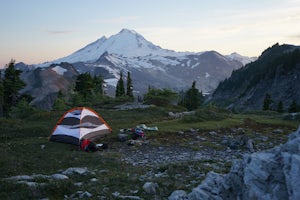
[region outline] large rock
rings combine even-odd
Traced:
[[[186,192],[183,190],[178,190],[174,191],[169,197],[168,200],[187,200],[188,198]]]
[[[143,186],[144,191],[148,194],[156,194],[156,189],[158,189],[158,184],[156,183],[150,182],[146,182]]]
[[[224,175],[212,172],[208,173],[206,178],[198,187],[194,188],[192,192],[188,194],[188,199],[192,200],[201,199],[219,200],[224,199],[250,199],[265,200],[288,199],[293,200],[300,199],[300,136],[300,128],[289,136],[289,141],[285,144],[266,151],[245,155],[242,160],[235,160],[229,173]]]

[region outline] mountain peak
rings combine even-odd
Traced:
[[[138,34],[136,31],[124,28],[119,32],[119,34],[126,33],[134,34]]]
[[[123,28],[120,32],[107,38],[104,36],[97,40],[89,44],[77,51],[70,55],[60,59],[58,59],[52,62],[53,63],[67,62],[71,63],[82,62],[93,62],[99,59],[101,55],[105,52],[109,54],[114,54],[118,55],[122,57],[135,57],[152,55],[167,56],[171,56],[177,54],[179,54],[174,51],[163,49],[147,40],[141,35],[135,31]]]
[[[251,57],[243,56],[236,52],[235,52],[231,53],[232,54],[225,56],[228,58],[232,60],[235,60],[240,62],[244,65],[245,65],[256,60],[258,58],[254,57]]]

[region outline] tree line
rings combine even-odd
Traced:
[[[270,94],[266,92],[263,103],[262,110],[271,110],[276,111],[280,113],[283,113],[285,111],[284,108],[283,102],[280,100],[276,105],[276,102],[274,102]],[[298,112],[300,111],[300,106],[298,105],[297,104],[296,100],[292,100],[292,101],[288,107],[287,110],[289,113],[293,113]]]
[[[121,71],[115,90],[115,99],[105,94],[104,86],[105,82],[101,76],[93,76],[88,73],[84,73],[77,76],[74,86],[67,91],[59,91],[52,107],[53,110],[64,110],[74,106],[95,106],[107,104],[113,102],[119,103],[129,101],[134,101],[133,88],[134,88],[130,72],[127,72],[126,85],[125,84],[123,73]],[[29,103],[34,99],[29,95],[19,93],[26,86],[25,82],[21,80],[20,76],[22,71],[15,68],[15,61],[13,59],[6,67],[4,75],[0,74],[0,116],[10,117],[16,114],[20,116],[36,109]],[[196,82],[194,81],[191,88],[186,91],[182,91],[178,93],[170,89],[160,89],[149,87],[148,92],[143,97],[138,99],[143,102],[160,106],[165,106],[175,104],[185,107],[189,110],[197,109],[203,103],[203,95],[196,87]]]
[[[105,82],[101,76],[93,76],[88,73],[84,73],[77,76],[74,87],[65,92],[59,91],[56,99],[53,105],[53,110],[65,110],[70,107],[79,106],[96,106],[108,104],[112,102],[119,103],[131,101],[134,101],[133,88],[134,88],[130,72],[127,72],[126,84],[125,86],[123,74],[121,71],[115,90],[115,98],[110,97],[105,94],[104,86]],[[24,94],[20,94],[20,90],[24,88],[27,85],[20,79],[21,71],[16,69],[15,68],[15,61],[11,59],[11,62],[6,65],[5,73],[3,76],[0,70],[0,117],[7,117],[16,115],[21,116],[36,109],[29,104],[33,99],[30,95]],[[154,88],[149,86],[147,93],[140,100],[147,104],[153,104],[159,106],[179,105],[189,110],[196,110],[204,103],[204,97],[201,91],[196,88],[196,82],[193,80],[191,87],[185,91],[182,91],[178,93],[170,89],[163,88],[163,89]],[[272,99],[270,94],[267,93],[264,100],[262,108],[264,110],[275,110],[279,112],[284,112],[282,101],[279,101],[276,107]],[[298,112],[300,109],[295,100],[294,99],[288,108],[288,112]]]

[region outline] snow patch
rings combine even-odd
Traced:
[[[210,75],[207,71],[205,74],[205,78],[211,77],[210,76]]]
[[[110,85],[116,87],[118,80],[117,78],[109,78],[111,79],[106,79],[104,80],[107,85]]]
[[[54,71],[58,74],[61,75],[63,75],[67,70],[58,65],[53,68],[51,69]]]
[[[191,60],[188,60],[187,65],[189,68],[191,64]]]
[[[201,63],[198,62],[193,65],[190,67],[193,69],[199,65]]]

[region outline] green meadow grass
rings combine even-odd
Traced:
[[[158,195],[166,197],[174,190],[179,189],[188,190],[200,183],[203,178],[188,176],[191,168],[199,170],[199,174],[204,174],[213,169],[203,162],[186,162],[167,165],[162,164],[159,168],[153,168],[128,165],[120,161],[120,152],[102,151],[91,153],[81,152],[77,146],[66,144],[49,142],[48,139],[55,124],[65,111],[44,112],[40,111],[21,119],[10,119],[0,118],[0,197],[4,199],[38,199],[46,197],[53,199],[63,199],[64,195],[74,194],[78,190],[88,191],[95,194],[91,199],[97,199],[97,195],[113,199],[112,193],[117,191],[123,194],[140,196],[146,199],[153,198],[148,196],[141,189],[145,181],[139,179],[149,171],[160,172],[166,172],[168,176],[155,178],[151,181],[157,182],[160,187]],[[159,130],[155,132],[146,131],[146,136],[153,141],[154,146],[167,145],[171,146],[175,144],[185,146],[192,138],[179,136],[177,132],[188,132],[191,128],[203,132],[249,125],[247,134],[253,134],[253,130],[257,129],[265,135],[277,128],[284,130],[283,134],[272,135],[268,137],[285,137],[287,133],[294,131],[299,127],[299,121],[291,121],[283,120],[282,115],[275,113],[267,113],[259,112],[255,113],[239,114],[228,113],[222,110],[198,111],[196,118],[170,119],[167,113],[171,111],[179,111],[171,108],[150,107],[145,109],[123,110],[95,109],[107,122],[113,130],[112,134],[104,139],[113,146],[118,143],[117,138],[120,129],[134,127],[139,124],[145,124],[149,126],[158,126]],[[48,184],[46,186],[33,189],[23,184],[16,184],[5,179],[11,176],[41,174],[49,175],[57,173],[70,167],[86,167],[94,173],[87,176],[73,175],[67,180],[57,181],[37,180]],[[220,148],[212,142],[208,141],[201,143],[211,148]],[[182,173],[186,179],[175,179],[172,175]],[[82,187],[73,186],[78,182],[84,182]],[[230,163],[226,163],[226,169],[230,169]],[[90,178],[97,178],[96,182],[91,182]],[[199,147],[192,147],[192,149],[199,150]],[[133,195],[131,191],[137,191]],[[222,170],[219,172],[227,172]]]

